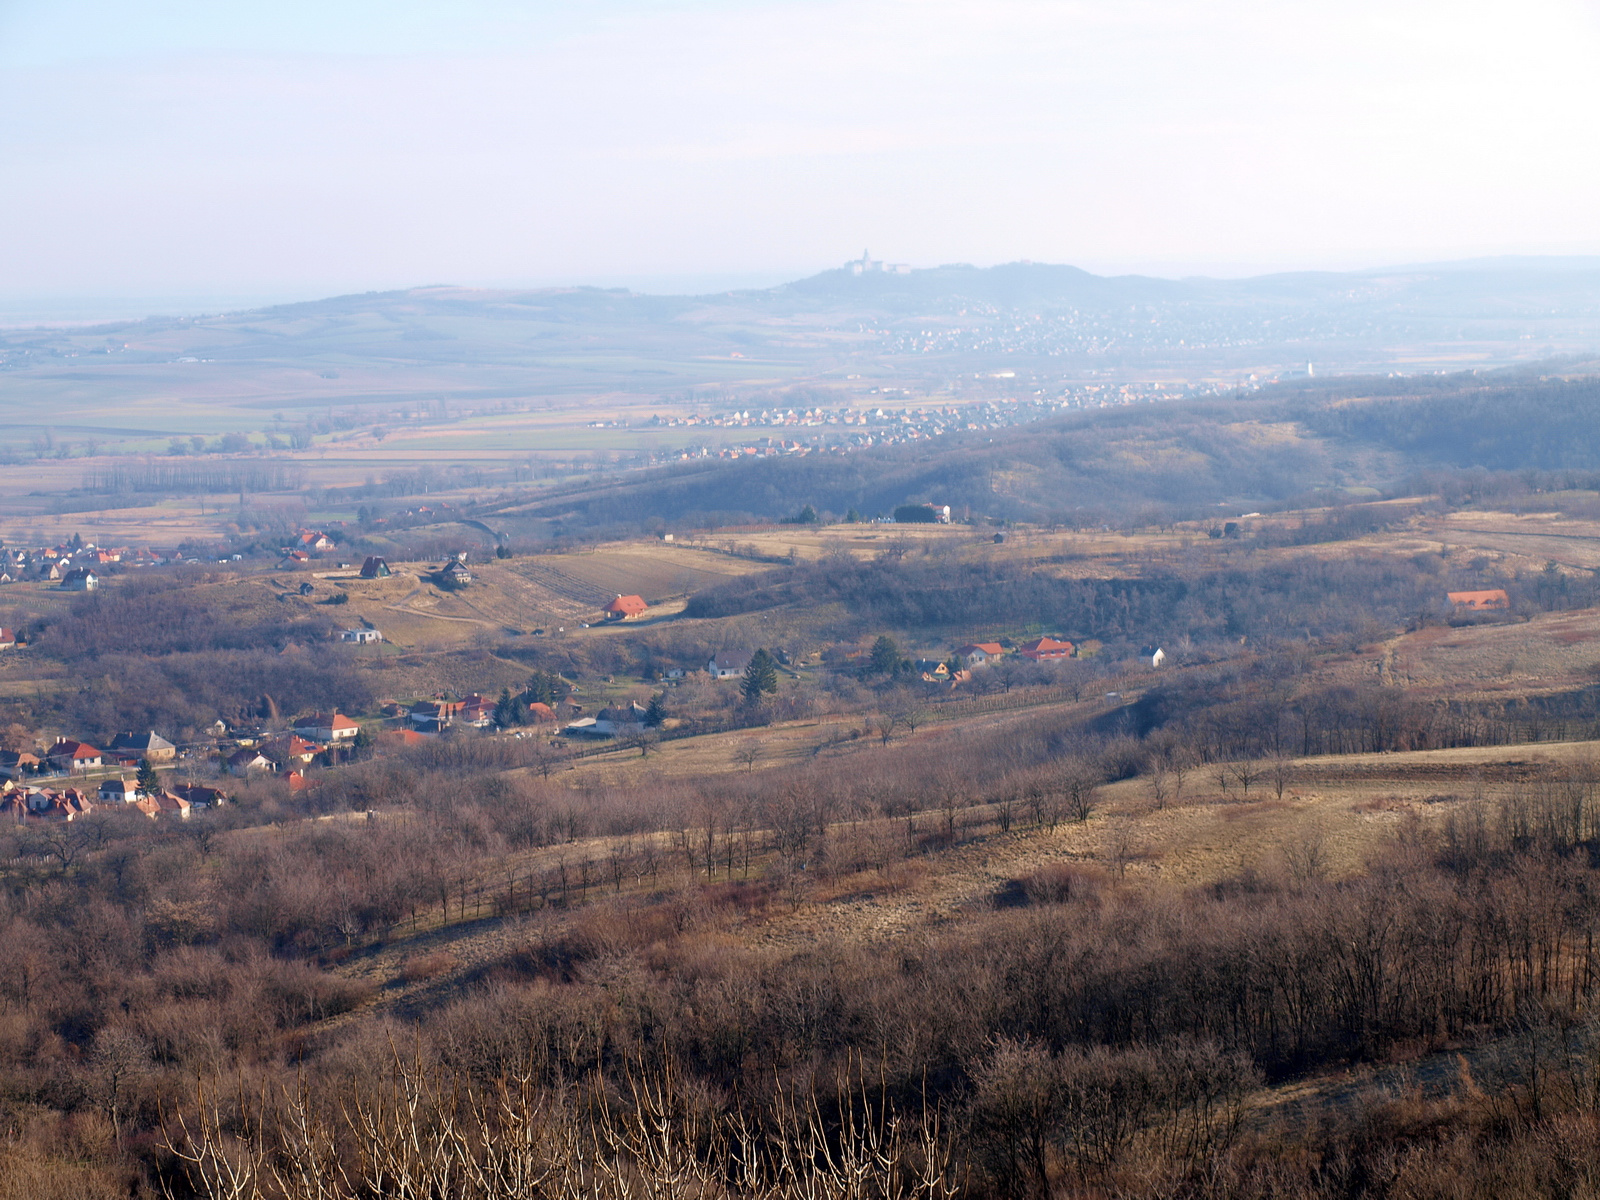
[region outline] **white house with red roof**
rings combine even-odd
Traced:
[[[361,731],[358,723],[346,716],[335,711],[331,713],[316,713],[299,719],[294,726],[294,733],[311,741],[328,744],[354,740]]]
[[[86,743],[61,737],[54,744],[47,753],[48,760],[59,769],[71,771],[84,771],[102,766],[104,759],[103,752]]]

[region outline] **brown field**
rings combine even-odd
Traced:
[[[1600,668],[1600,610],[1582,610],[1574,612],[1540,614],[1524,622],[1460,627],[1431,627],[1399,636],[1386,643],[1380,669],[1388,681],[1422,694],[1464,699],[1486,699],[1551,693],[1593,683]]]

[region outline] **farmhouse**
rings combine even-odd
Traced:
[[[12,629],[0,627],[0,650],[15,648],[17,642],[16,632]]]
[[[924,682],[936,683],[949,681],[951,676],[948,666],[945,662],[935,659],[921,659],[914,662],[913,668]]]
[[[361,578],[366,579],[388,578],[391,574],[391,570],[383,557],[377,556],[368,556],[364,561],[359,573]]]
[[[131,731],[119,734],[112,742],[111,749],[119,758],[144,759],[154,764],[174,761],[176,754],[175,745],[151,730],[139,735]]]
[[[340,642],[360,644],[372,644],[382,641],[382,633],[375,629],[363,629],[347,629],[340,633]]]
[[[618,594],[615,599],[606,605],[603,611],[607,621],[621,621],[633,619],[645,613],[648,607],[644,600],[638,595],[624,595]]]
[[[984,666],[1004,655],[1004,649],[998,642],[972,643],[957,648],[955,652],[969,667]]]
[[[1507,593],[1502,589],[1448,592],[1447,595],[1452,607],[1474,611],[1505,610],[1509,608],[1509,599]]]
[[[1139,652],[1139,657],[1142,662],[1151,667],[1160,667],[1165,661],[1167,657],[1163,649],[1155,645],[1148,645],[1141,648]]]
[[[360,726],[350,718],[335,711],[331,713],[314,713],[295,722],[294,733],[310,740],[329,744],[354,740],[360,732]]]
[[[528,717],[530,722],[538,724],[553,723],[558,719],[552,707],[544,702],[535,701],[528,704]]]
[[[1048,636],[1044,636],[1022,646],[1019,650],[1020,655],[1035,662],[1059,660],[1069,658],[1074,654],[1074,645],[1068,641],[1060,641]]]

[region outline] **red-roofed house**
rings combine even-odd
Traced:
[[[970,667],[982,666],[1005,655],[1003,647],[997,641],[987,643],[972,643],[960,647],[954,652]]]
[[[379,735],[380,742],[387,745],[405,747],[423,744],[429,740],[426,735],[418,731],[410,729],[397,729],[384,732]]]
[[[353,740],[357,737],[360,727],[354,720],[335,711],[331,713],[316,713],[297,720],[294,729],[296,734],[316,742],[331,744]]]
[[[103,753],[89,744],[60,737],[47,753],[47,758],[59,769],[71,771],[82,771],[98,767],[103,764]]]
[[[304,765],[310,763],[315,756],[323,750],[323,746],[308,741],[296,734],[291,734],[272,739],[261,747],[261,753],[273,763],[281,768],[285,768],[295,764]]]
[[[1475,611],[1496,610],[1505,610],[1509,608],[1509,597],[1503,589],[1487,590],[1450,592],[1446,594],[1452,606]]]
[[[607,621],[616,621],[632,619],[641,615],[647,610],[648,606],[640,595],[619,595],[603,609]]]
[[[528,704],[528,715],[531,722],[538,723],[554,723],[558,718],[552,707],[544,702],[535,701]]]
[[[157,791],[141,798],[135,802],[135,807],[153,820],[161,818],[187,820],[191,816],[192,806],[188,800],[164,790]]]
[[[1035,662],[1060,660],[1070,658],[1075,650],[1073,644],[1068,641],[1059,641],[1048,636],[1043,636],[1022,646],[1019,650],[1020,655]]]

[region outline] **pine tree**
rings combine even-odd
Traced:
[[[660,692],[652,696],[645,715],[644,722],[647,726],[660,728],[667,716],[665,701],[665,692]]]
[[[493,719],[496,727],[503,730],[511,727],[518,723],[517,718],[518,714],[516,702],[512,698],[508,688],[503,688],[501,695],[496,702]]]
[[[158,773],[147,759],[140,759],[136,779],[136,787],[140,793],[149,796],[159,790],[160,785]]]
[[[778,675],[774,658],[764,649],[758,649],[752,657],[744,674],[741,686],[741,692],[745,700],[751,704],[759,701],[763,693],[776,693],[778,689]]]
[[[885,634],[876,640],[870,654],[870,672],[877,674],[892,675],[898,671],[902,662],[902,656],[895,642]]]
[[[845,517],[845,521],[852,524],[861,523],[862,517],[859,511],[853,506],[849,508]]]

